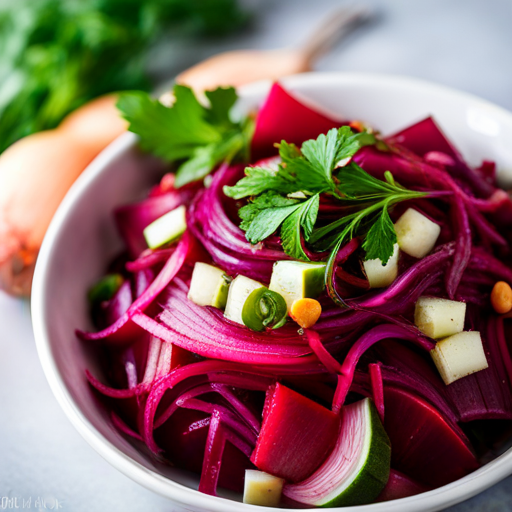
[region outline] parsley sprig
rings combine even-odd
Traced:
[[[241,228],[246,231],[246,239],[254,244],[260,242],[279,230],[284,251],[294,259],[309,260],[304,248],[303,239],[316,251],[330,250],[335,254],[342,243],[356,236],[362,237],[367,259],[380,258],[384,265],[393,253],[393,246],[396,242],[396,233],[388,212],[397,202],[426,196],[424,192],[407,190],[396,182],[390,172],[385,172],[385,180],[380,180],[367,173],[356,164],[347,162],[362,146],[376,142],[375,137],[367,133],[353,133],[349,127],[345,126],[303,143],[300,149],[283,141],[278,145],[281,162],[277,169],[262,167],[247,167],[245,176],[234,187],[224,187],[225,194],[236,199],[249,198],[248,203],[238,211],[242,220]],[[321,194],[330,195],[346,207],[346,213],[332,223],[316,227]]]
[[[237,99],[236,90],[231,87],[204,92],[210,106],[203,106],[189,87],[176,84],[173,91],[175,100],[171,107],[165,106],[146,93],[139,91],[122,93],[117,105],[123,116],[129,123],[129,130],[139,135],[141,148],[158,156],[168,162],[178,162],[175,185],[179,187],[205,177],[220,163],[224,161],[241,160],[248,161],[248,154],[253,128],[253,120],[249,117],[234,122],[229,115]]]

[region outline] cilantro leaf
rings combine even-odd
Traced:
[[[376,220],[375,220],[367,233],[362,247],[366,251],[366,260],[376,259],[380,259],[383,265],[386,264],[393,253],[394,245],[397,241],[397,236],[386,205],[382,209]]]
[[[249,141],[247,135],[251,130],[251,124],[247,119],[234,123],[230,117],[230,111],[237,99],[236,91],[232,88],[219,88],[205,93],[210,103],[209,108],[202,105],[189,87],[176,84],[173,90],[175,101],[171,107],[167,107],[143,92],[129,92],[121,94],[117,105],[123,116],[130,123],[129,130],[139,135],[141,148],[156,155],[169,162],[182,162],[177,171],[176,183],[178,187],[202,178],[208,174],[222,161],[228,161],[245,155]]]

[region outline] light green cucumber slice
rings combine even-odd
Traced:
[[[313,263],[285,260],[274,263],[269,289],[278,293],[283,296],[287,305],[289,311],[294,301],[303,298],[316,298],[323,290],[325,286],[325,263]]]
[[[313,506],[324,507],[334,507],[359,505],[373,502],[385,486],[389,477],[391,451],[390,442],[380,420],[376,409],[371,399],[367,398],[361,401],[343,407],[339,438],[332,452],[319,469],[303,482],[286,485],[283,490],[283,494],[298,502]]]
[[[167,213],[157,219],[146,227],[143,232],[147,244],[150,249],[156,249],[179,238],[183,234],[186,229],[186,209],[184,205],[182,205]]]
[[[188,294],[188,299],[201,306],[212,306],[221,309],[225,308],[229,289],[230,279],[222,270],[212,265],[200,262],[197,262],[195,265]]]

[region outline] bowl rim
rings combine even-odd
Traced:
[[[83,438],[106,460],[122,473],[143,486],[181,505],[195,507],[213,512],[268,511],[268,508],[244,504],[224,498],[206,495],[163,476],[134,460],[102,436],[77,406],[65,384],[52,353],[49,333],[45,317],[45,298],[48,292],[47,269],[51,262],[54,251],[54,243],[67,216],[78,199],[117,156],[135,147],[137,137],[131,133],[125,133],[112,143],[92,162],[71,187],[54,216],[48,229],[38,256],[32,288],[31,310],[34,335],[39,358],[51,390],[70,421]],[[483,491],[512,473],[512,448],[499,457],[470,474],[445,486],[414,496],[397,500],[343,508],[348,512],[390,512],[435,511],[463,501]],[[329,81],[347,85],[359,83],[404,86],[482,105],[512,120],[512,113],[503,108],[469,93],[419,79],[406,76],[375,73],[313,72],[290,76],[280,80],[284,85],[293,88],[294,84],[312,86],[326,85]],[[262,93],[272,81],[260,81],[239,88],[240,97],[248,97]],[[341,508],[327,508],[326,511],[338,512]]]

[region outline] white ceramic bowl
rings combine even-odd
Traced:
[[[104,410],[100,407],[85,378],[84,369],[96,370],[97,365],[74,335],[74,329],[90,327],[85,291],[103,273],[105,263],[121,248],[110,213],[116,206],[142,197],[161,170],[160,163],[136,150],[136,138],[130,133],[119,138],[94,161],[72,187],[52,221],[38,259],[33,288],[32,305],[33,324],[40,359],[54,394],[72,423],[87,441],[110,463],[135,481],[191,510],[225,512],[268,511],[268,508],[250,506],[224,498],[207,496],[196,491],[198,479],[188,473],[156,464],[137,450],[116,431]],[[364,120],[387,134],[432,114],[471,163],[479,163],[483,158],[497,161],[502,183],[512,184],[512,113],[467,94],[409,78],[360,74],[304,74],[283,79],[284,85],[293,92],[320,105],[333,114]],[[436,511],[475,495],[512,473],[512,449],[477,471],[444,487],[416,496],[392,502],[347,508],[346,511],[403,512]],[[258,106],[268,90],[270,83],[257,83],[241,89],[240,109]]]

